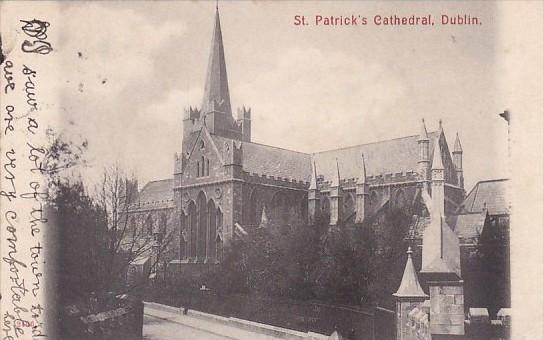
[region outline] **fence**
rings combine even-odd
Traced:
[[[217,295],[208,291],[189,292],[181,290],[176,298],[155,296],[150,298],[155,302],[180,307],[184,307],[212,314],[243,319],[305,332],[310,331],[330,335],[335,329],[344,337],[351,340],[395,340],[395,316],[394,312],[381,308],[364,308],[344,306],[337,306],[318,303],[310,303],[281,299],[271,299],[242,295]]]

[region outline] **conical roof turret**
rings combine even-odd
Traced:
[[[331,187],[339,187],[340,185],[340,176],[338,160],[336,157],[336,170],[337,168],[336,175],[332,177],[334,178],[332,180]]]
[[[462,148],[460,141],[459,135],[460,134],[456,133],[456,137],[454,147],[454,152],[461,152],[463,151]]]
[[[440,144],[440,140],[439,136],[436,140],[433,152],[432,170],[443,170],[444,168],[442,157],[442,154]]]
[[[357,184],[365,184],[366,182],[366,177],[367,175],[366,170],[366,166],[364,154],[362,154],[361,157],[362,157],[361,161],[362,163],[362,167],[359,178],[358,179]]]
[[[428,296],[423,292],[423,291],[419,283],[418,277],[412,260],[412,251],[410,246],[407,252],[408,256],[403,276],[399,287],[396,293],[393,294],[394,296],[399,297],[420,297],[424,298]]]
[[[424,119],[422,117],[420,128],[420,132],[418,140],[420,141],[427,140],[429,139],[425,123]]]

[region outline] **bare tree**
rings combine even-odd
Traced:
[[[151,235],[135,223],[130,223],[131,208],[137,201],[137,189],[134,184],[135,180],[134,176],[128,176],[117,164],[103,170],[102,177],[97,189],[97,200],[99,205],[103,210],[108,232],[106,243],[106,276],[104,280],[104,289],[108,291],[114,289],[120,282],[126,291],[130,291],[141,286],[141,282],[129,284],[126,279],[126,274],[131,264],[142,258],[149,257],[151,262],[147,272],[143,275],[148,278],[151,273],[156,271],[173,237],[172,233],[163,234],[166,230],[158,232],[153,231]]]

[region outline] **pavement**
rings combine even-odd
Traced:
[[[221,339],[244,340],[275,340],[279,338],[257,333],[223,324],[173,312],[154,309],[147,306],[144,309],[143,340],[217,340]]]

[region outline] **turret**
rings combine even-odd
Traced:
[[[400,285],[396,293],[393,294],[396,301],[396,315],[397,319],[396,323],[397,331],[397,340],[412,340],[417,338],[412,335],[412,325],[409,319],[410,315],[410,312],[416,308],[421,308],[427,296],[423,291],[420,285],[418,278],[412,259],[412,251],[409,246],[407,253],[408,256],[403,275]]]
[[[429,138],[425,124],[424,118],[423,120],[422,118],[420,128],[420,133],[418,138],[419,154],[418,168],[420,176],[424,181],[427,181],[430,179],[430,175],[429,171],[430,166],[429,147]],[[425,186],[427,183],[425,182]]]
[[[454,146],[453,157],[453,161],[457,177],[457,179],[459,187],[463,188],[464,190],[464,180],[463,171],[462,156],[463,152],[459,137],[459,135],[457,132]]]
[[[360,175],[357,181],[356,186],[356,223],[363,223],[364,219],[369,212],[370,208],[369,190],[369,186],[366,179],[366,167],[364,155],[363,153],[361,156],[361,168]]]
[[[445,180],[444,173],[444,166],[442,158],[442,153],[440,145],[440,138],[437,138],[435,144],[433,152],[433,158],[431,172],[432,200],[433,210],[435,214],[440,214],[437,216],[444,216],[444,208],[445,204],[444,191],[444,184]]]
[[[315,224],[317,211],[320,211],[319,206],[320,201],[319,192],[317,184],[317,173],[315,161],[312,161],[312,166],[310,184],[308,192],[308,221],[310,225]]]
[[[242,140],[244,141],[251,142],[251,108],[246,108],[244,105],[241,109],[239,108],[237,113],[238,117],[237,121],[240,126],[241,126],[242,132]]]
[[[340,173],[339,168],[338,159],[336,159],[336,166],[337,170],[335,175],[332,181],[330,191],[330,225],[335,226],[337,225],[342,215],[342,190],[340,186]]]

